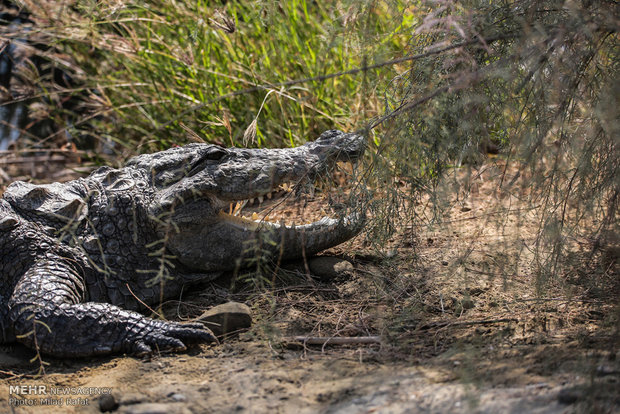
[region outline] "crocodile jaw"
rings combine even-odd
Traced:
[[[215,207],[220,207],[220,203],[229,203],[261,196],[269,193],[282,184],[312,181],[316,176],[327,172],[337,161],[354,162],[364,153],[365,143],[363,136],[333,130],[324,132],[317,140],[295,148],[281,149],[245,149],[237,148],[219,149],[218,153],[223,158],[216,160],[209,158],[213,153],[214,146],[205,144],[191,144],[182,148],[176,148],[153,155],[138,156],[127,164],[142,169],[150,176],[157,193],[148,209],[150,217],[159,217],[172,213],[186,203],[202,199],[209,199]]]
[[[225,213],[231,203],[267,194],[284,184],[312,181],[318,175],[326,173],[337,161],[355,161],[364,154],[364,137],[337,131],[326,131],[315,141],[292,149],[216,149],[205,144],[196,144],[151,156],[140,156],[129,163],[132,167],[145,169],[153,179],[152,183],[156,190],[147,212],[155,224],[156,231],[178,261],[193,269],[205,271],[229,270],[237,266],[237,261],[251,258],[268,253],[279,254],[282,259],[290,259],[313,254],[348,240],[362,229],[363,218],[359,214],[338,219],[324,218],[316,222],[299,226],[289,226],[235,217]]]
[[[364,224],[364,216],[357,212],[341,218],[324,218],[308,224],[287,226],[283,223],[274,223],[235,216],[219,211],[216,220],[198,229],[195,225],[184,224],[177,227],[178,231],[171,235],[168,241],[168,248],[181,263],[193,269],[203,271],[213,271],[228,270],[237,266],[243,266],[243,262],[259,256],[271,255],[274,260],[290,260],[312,255],[350,239],[360,232]]]

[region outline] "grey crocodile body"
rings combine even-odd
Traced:
[[[357,215],[322,220],[301,226],[288,226],[233,217],[223,212],[232,202],[264,195],[283,183],[300,181],[324,172],[337,161],[355,160],[363,153],[364,145],[361,136],[328,130],[315,141],[294,149],[228,149],[206,144],[193,144],[131,159],[122,169],[100,168],[87,177],[63,184],[36,185],[20,182],[11,183],[0,202],[0,343],[17,341],[55,356],[83,356],[116,353],[148,353],[156,349],[184,350],[187,344],[213,340],[213,335],[199,324],[184,324],[147,318],[140,313],[145,307],[179,295],[185,284],[211,280],[255,254],[277,254],[286,259],[310,255],[350,239],[361,230],[364,221]]]

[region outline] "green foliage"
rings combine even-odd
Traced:
[[[391,56],[404,46],[404,39],[399,37],[400,11],[396,4],[389,5],[351,1],[312,2],[305,0],[284,2],[258,1],[225,3],[198,1],[110,2],[81,2],[51,25],[58,38],[58,48],[75,57],[84,73],[86,85],[97,91],[91,104],[93,114],[110,116],[99,131],[131,152],[137,144],[147,150],[156,150],[198,139],[227,145],[250,146],[289,146],[298,145],[330,128],[351,129],[362,123],[365,110],[375,112],[380,104],[367,87],[377,83],[378,71],[370,71],[361,75],[287,83],[294,80],[318,77],[351,69],[385,56]]]

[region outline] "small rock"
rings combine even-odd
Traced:
[[[461,301],[461,305],[463,308],[464,309],[470,309],[474,308],[475,305],[473,300],[469,297],[464,297]]]
[[[321,403],[323,403],[328,402],[332,397],[332,393],[330,392],[326,392],[328,393],[320,393],[316,396],[316,400]]]
[[[442,263],[441,264],[444,266],[448,266],[449,262],[444,260],[440,262]]]
[[[323,281],[328,281],[344,275],[345,276],[350,274],[354,269],[353,265],[346,260],[340,258],[328,256],[320,256],[311,258],[308,262],[308,265],[311,273]]]
[[[187,399],[185,395],[178,393],[174,393],[170,395],[170,398],[174,401],[179,402],[186,401],[186,399]]]
[[[559,403],[568,405],[576,402],[580,399],[581,395],[577,390],[570,388],[566,388],[561,390],[558,394],[558,401]]]
[[[472,210],[473,209],[469,206],[465,205],[461,207],[460,211],[463,212],[467,212]]]
[[[596,375],[601,377],[611,375],[617,374],[618,372],[611,366],[602,364],[602,365],[597,366],[596,371]]]
[[[203,313],[200,317],[196,318],[196,321],[204,323],[217,336],[222,336],[238,332],[250,328],[252,323],[251,309],[243,303],[233,302],[229,302],[214,307]]]
[[[112,394],[103,394],[99,399],[99,408],[101,412],[106,412],[113,411],[117,409],[119,405],[116,400]]]

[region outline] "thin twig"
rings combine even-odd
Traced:
[[[0,370],[0,375],[6,375],[8,378],[5,379],[14,379],[24,377],[24,374],[17,374],[11,371]]]
[[[126,283],[126,286],[132,296],[140,303],[146,308],[154,314],[158,314],[154,310],[139,298],[134,294],[130,287],[128,283]]]
[[[297,336],[289,339],[287,342],[294,342],[301,343],[304,345],[319,345],[323,346],[328,345],[337,345],[360,344],[381,344],[381,336],[346,337],[317,337]]]
[[[518,318],[501,318],[497,319],[489,319],[473,321],[469,321],[453,322],[449,321],[445,322],[437,322],[431,323],[424,325],[419,328],[420,329],[440,328],[452,326],[467,326],[485,324],[489,324],[511,322],[518,322]]]

